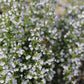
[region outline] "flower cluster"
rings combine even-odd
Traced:
[[[47,79],[47,81],[53,80],[52,79],[53,77],[55,72],[53,71],[55,58],[54,59],[54,54],[52,50],[52,44],[54,43],[53,39],[55,39],[56,35],[56,28],[53,28],[52,26],[56,20],[57,16],[56,15],[53,6],[46,2],[31,2],[30,5],[24,5],[24,3],[19,3],[16,1],[10,1],[10,5],[6,6],[11,8],[5,13],[3,13],[0,17],[0,22],[1,20],[0,26],[1,32],[2,34],[0,35],[1,41],[0,45],[1,47],[1,51],[4,56],[0,58],[1,62],[0,64],[1,68],[0,73],[1,77],[0,79],[0,83],[13,83],[14,81],[14,84],[16,83],[21,84],[33,83],[34,81],[34,84],[42,83],[45,84]],[[5,2],[5,0],[3,4],[7,3]]]
[[[83,58],[83,42],[79,42],[81,36],[82,39],[84,30],[83,29],[84,15],[83,6],[73,6],[75,7],[70,6],[68,12],[65,17],[59,18],[57,17],[55,9],[55,4],[53,4],[53,1],[46,0],[42,1],[34,0],[29,3],[30,4],[25,4],[19,0],[0,0],[1,8],[5,9],[4,6],[8,8],[1,16],[0,14],[0,84],[47,84],[50,82],[54,83],[52,84],[60,84],[61,81],[70,81],[75,82],[71,80],[73,76],[78,76],[79,71],[78,70],[78,69],[80,65],[80,57]],[[55,80],[55,83],[54,82],[53,80]],[[67,82],[65,83],[68,84]]]

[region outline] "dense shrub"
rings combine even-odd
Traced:
[[[8,3],[6,0],[2,0],[1,2],[2,8],[4,8],[3,6],[6,5],[4,6],[10,9],[6,11],[1,15],[0,16],[0,28],[1,32],[0,37],[0,56],[1,54],[0,61],[0,83],[9,84],[46,84],[50,83],[57,84],[62,84],[68,81],[72,81],[73,82],[71,78],[76,75],[78,75],[78,70],[77,70],[80,64],[79,59],[79,58],[81,55],[81,49],[79,45],[79,37],[81,36],[81,32],[79,32],[79,30],[72,24],[73,20],[75,25],[77,21],[75,20],[77,19],[72,19],[77,16],[75,15],[74,11],[70,12],[71,10],[69,12],[64,18],[61,18],[61,19],[56,16],[56,12],[54,6],[51,2],[47,0],[47,3],[46,1],[40,2],[34,0],[29,4],[25,4],[18,1],[12,0],[8,0]]]
[[[79,81],[81,78],[82,80],[82,75],[80,75],[80,73],[79,68],[81,64],[80,62],[80,58],[83,63],[84,53],[84,40],[83,42],[84,38],[83,40],[84,32],[83,26],[84,22],[84,17],[83,19],[84,14],[83,12],[84,6],[82,5],[77,5],[75,6],[70,6],[68,11],[67,12],[67,13],[64,18],[62,18],[57,22],[58,24],[56,27],[58,31],[56,31],[60,33],[60,34],[59,36],[58,34],[58,40],[57,38],[56,42],[59,41],[57,45],[55,46],[58,48],[54,49],[56,50],[56,56],[57,54],[56,61],[58,57],[59,59],[59,63],[56,62],[57,64],[55,67],[56,68],[58,64],[60,65],[62,65],[60,66],[64,68],[63,69],[61,68],[62,72],[60,76],[60,78],[58,74],[57,75],[56,73],[54,78],[58,77],[59,81],[58,79],[59,82],[57,83],[60,84],[61,79],[63,81],[64,78],[66,80],[66,84],[72,84],[70,83],[75,84],[80,84],[80,83],[76,81]],[[62,79],[61,78],[62,75]],[[58,47],[57,46],[58,44]],[[59,37],[60,36],[60,38]]]
[[[1,76],[1,83],[11,83],[12,78],[16,79],[18,84],[24,83],[24,84],[28,83],[31,84],[36,84],[41,83],[43,84],[47,81],[53,80],[52,79],[54,73],[53,69],[54,65],[53,63],[55,59],[54,54],[54,53],[52,50],[53,46],[52,45],[54,41],[50,42],[53,38],[54,40],[56,36],[55,34],[56,32],[56,28],[52,28],[52,24],[55,22],[56,18],[56,15],[53,6],[48,3],[44,2],[40,3],[36,2],[31,2],[29,6],[23,4],[19,4],[19,3],[15,1],[14,3],[10,2],[9,7],[10,5],[10,10],[7,11],[9,12],[4,13],[0,16],[0,20],[1,20],[0,26],[2,33],[0,36],[1,43],[0,43],[2,51],[0,52],[3,52],[1,58],[1,68],[0,72]]]

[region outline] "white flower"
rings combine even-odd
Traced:
[[[38,46],[37,48],[36,46],[35,50],[39,50]]]
[[[43,63],[43,60],[40,60],[40,64],[43,65],[44,61]]]
[[[24,68],[21,68],[20,71],[23,72]]]
[[[17,68],[15,68],[14,71],[15,72],[19,71],[19,69]]]
[[[64,70],[68,70],[68,66],[63,66]]]
[[[9,4],[11,1],[12,0],[8,0]]]
[[[24,50],[20,48],[17,52],[17,53],[22,55],[24,51]]]
[[[0,80],[0,83],[3,84],[4,82],[4,80]]]
[[[30,75],[27,76],[28,79],[32,79],[32,76]]]
[[[32,47],[32,45],[29,45],[29,47]]]
[[[9,15],[12,15],[12,12],[10,11],[8,11]]]
[[[32,46],[31,49],[30,47],[31,51],[33,50]]]
[[[30,69],[32,67],[31,63],[28,68]]]
[[[36,76],[33,78],[37,79],[39,77]]]
[[[26,58],[27,61],[31,56],[29,54]]]
[[[8,75],[11,76],[12,75],[9,71]]]
[[[32,40],[30,39],[32,38],[28,38],[28,41]]]
[[[69,53],[72,54],[73,53],[72,49],[69,49]]]
[[[0,65],[3,66],[5,65],[5,62],[0,62]]]
[[[44,79],[42,79],[42,82],[45,84],[46,84],[46,80]]]
[[[15,68],[15,64],[12,62],[11,64],[13,68]]]

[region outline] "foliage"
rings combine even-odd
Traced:
[[[53,8],[52,5],[49,4],[45,2],[41,3],[33,2],[31,2],[30,6],[25,5],[23,4],[19,4],[19,3],[15,1],[16,2],[11,2],[9,3],[13,5],[9,5],[11,9],[7,11],[9,12],[7,13],[3,13],[0,18],[1,22],[0,25],[2,32],[1,36],[0,34],[1,42],[1,47],[3,54],[4,52],[5,57],[1,58],[1,67],[1,83],[10,83],[13,78],[16,79],[18,84],[24,83],[26,84],[27,82],[31,84],[32,83],[36,84],[38,83],[43,84],[47,81],[46,80],[50,81],[52,78],[54,73],[53,68],[53,63],[55,59],[54,58],[54,54],[52,50],[52,43],[49,42],[49,40],[51,40],[55,38],[55,29],[52,28],[52,24],[55,22],[56,16]],[[4,78],[3,80],[3,76],[5,76]]]
[[[46,84],[50,83],[57,84],[63,84],[63,82],[67,84],[68,81],[72,81],[72,77],[78,75],[78,70],[77,70],[80,65],[79,59],[82,54],[82,49],[81,49],[79,40],[80,36],[82,37],[83,32],[84,31],[80,32],[82,27],[80,28],[79,29],[80,25],[78,25],[77,20],[82,21],[81,19],[77,19],[78,17],[78,12],[75,12],[75,7],[73,7],[73,10],[69,9],[70,11],[66,14],[64,18],[58,18],[55,11],[54,4],[50,3],[52,2],[48,0],[47,1],[39,2],[34,0],[29,4],[25,4],[20,2],[16,0],[11,0],[5,1],[7,0],[1,0],[2,7],[2,9],[4,5],[9,8],[9,9],[2,13],[4,14],[0,15],[0,28],[1,32],[0,37],[0,63],[0,83],[5,84]],[[76,9],[80,11],[79,7]],[[77,27],[76,25],[77,23]]]

